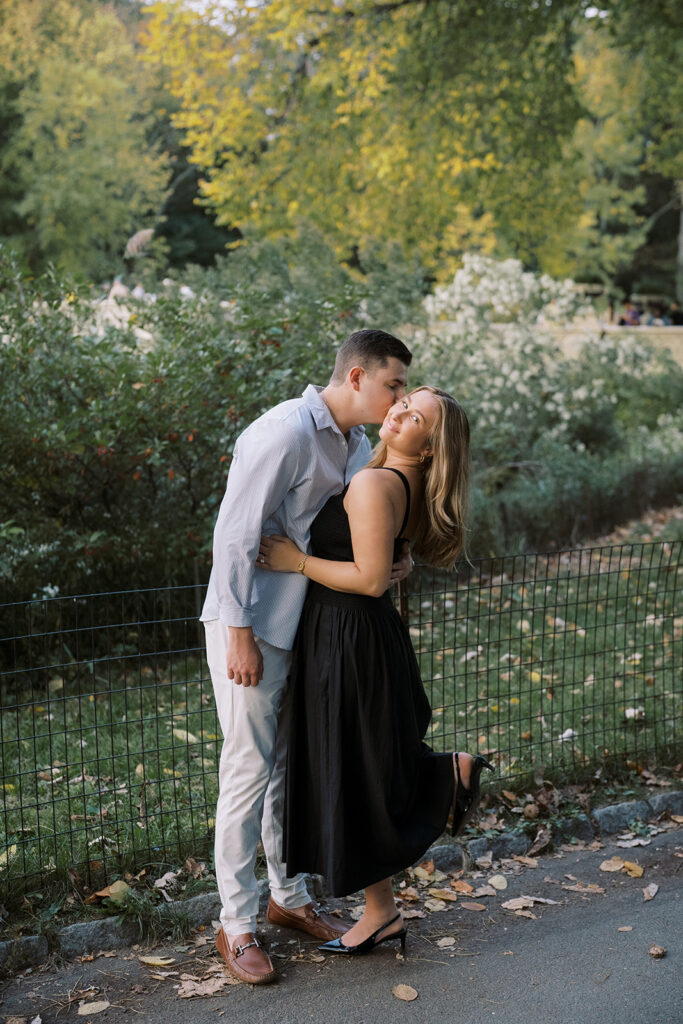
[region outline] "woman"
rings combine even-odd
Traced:
[[[312,555],[303,554],[287,537],[263,537],[258,560],[262,567],[278,571],[302,571],[311,581],[295,644],[291,676],[291,703],[284,850],[289,875],[304,871],[323,874],[333,895],[345,895],[365,887],[366,905],[361,919],[341,938],[319,946],[326,951],[350,955],[369,952],[382,942],[396,938],[405,946],[406,931],[393,899],[391,876],[419,859],[444,829],[451,811],[453,833],[461,829],[478,802],[480,772],[488,763],[480,756],[435,753],[422,742],[432,715],[408,633],[388,593],[391,565],[406,538],[417,555],[434,566],[451,567],[463,545],[469,457],[469,425],[464,411],[453,397],[438,388],[420,387],[393,405],[380,428],[380,442],[367,468],[356,474],[343,492],[329,500],[311,526]]]

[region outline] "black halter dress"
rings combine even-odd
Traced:
[[[379,598],[338,592],[312,582],[309,587],[295,642],[290,680],[289,729],[284,832],[284,859],[290,876],[302,871],[324,875],[332,895],[346,895],[392,875],[417,861],[445,829],[454,791],[452,755],[436,753],[422,741],[432,716],[407,628],[395,608],[389,590]],[[349,522],[343,503],[346,491],[330,498],[311,525],[311,545],[314,556],[340,561],[353,561]],[[394,549],[395,560],[400,556],[402,537],[410,512],[410,487],[404,475],[394,469],[406,488],[406,512]]]

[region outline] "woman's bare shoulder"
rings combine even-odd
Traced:
[[[399,478],[395,473],[381,470],[378,466],[377,468],[365,468],[357,472],[353,477],[349,485],[347,495],[352,499],[366,497],[377,498],[381,496],[391,499],[394,494],[403,493],[403,488]]]

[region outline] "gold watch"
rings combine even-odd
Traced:
[[[303,575],[306,561],[309,555],[305,554],[298,564],[295,570]]]

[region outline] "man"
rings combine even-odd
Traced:
[[[271,960],[255,938],[258,892],[254,871],[259,835],[266,855],[271,895],[267,915],[272,923],[293,927],[325,941],[342,935],[348,927],[336,918],[321,913],[312,905],[303,876],[288,878],[281,859],[286,743],[283,701],[292,647],[308,584],[305,576],[256,570],[260,535],[274,533],[290,536],[302,550],[308,550],[310,525],[322,506],[369,460],[370,448],[362,423],[381,423],[390,406],[404,394],[411,354],[400,340],[381,330],[362,330],[351,335],[339,349],[332,378],[324,390],[309,385],[301,398],[281,403],[254,421],[238,439],[214,535],[213,567],[201,619],[205,623],[208,660],[224,742],[219,766],[219,795],[216,815],[215,862],[222,909],[217,945],[232,975],[254,984],[276,980]],[[392,582],[406,575],[411,561],[408,555],[392,571]]]

